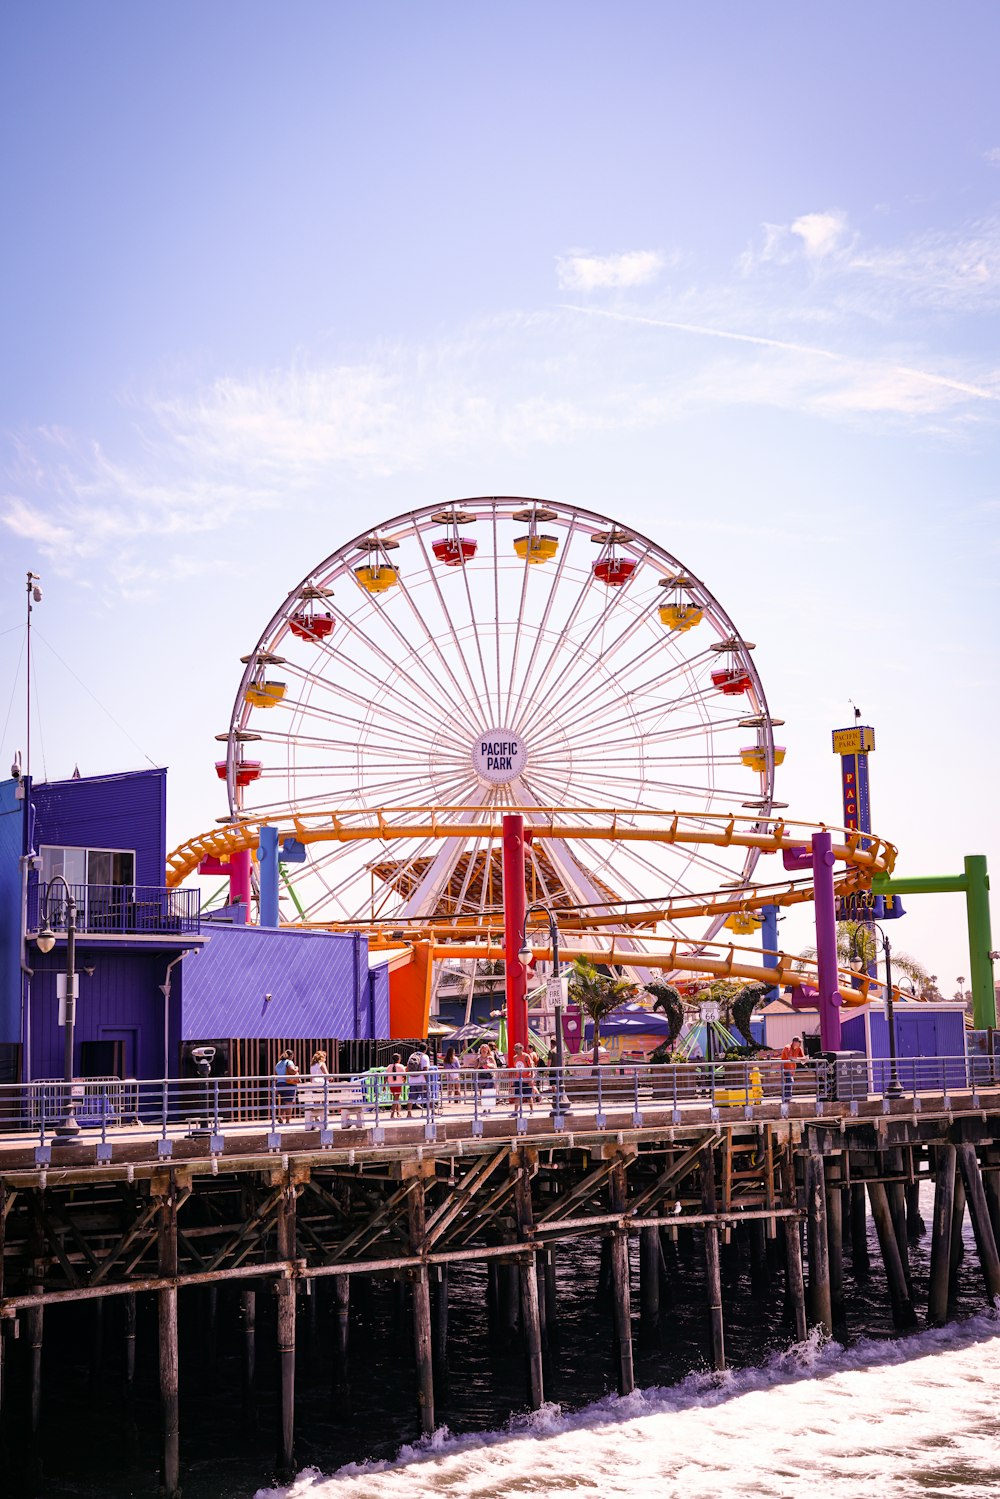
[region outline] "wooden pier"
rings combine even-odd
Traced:
[[[648,1345],[660,1337],[664,1287],[676,1302],[686,1297],[681,1246],[703,1257],[708,1359],[717,1370],[726,1367],[726,1254],[734,1241],[743,1247],[756,1277],[784,1294],[790,1344],[816,1324],[834,1332],[843,1318],[845,1263],[858,1274],[866,1268],[869,1212],[876,1231],[895,1323],[900,1329],[947,1321],[965,1212],[974,1232],[985,1306],[1000,1294],[1000,1089],[889,1099],[769,1102],[746,1108],[645,1108],[639,1124],[630,1108],[579,1109],[556,1130],[550,1117],[492,1119],[474,1136],[466,1118],[441,1118],[433,1140],[420,1122],[392,1122],[376,1142],[370,1129],[341,1130],[323,1147],[300,1125],[274,1136],[248,1128],[226,1137],[222,1154],[206,1138],[175,1139],[168,1157],[151,1140],[123,1146],[105,1163],[84,1146],[61,1146],[43,1166],[25,1144],[7,1136],[0,1148],[0,1405],[16,1406],[18,1440],[36,1444],[45,1394],[44,1357],[46,1330],[67,1304],[122,1298],[126,1381],[135,1376],[136,1297],[155,1297],[162,1424],[160,1492],[173,1499],[181,1490],[183,1441],[179,1412],[184,1367],[178,1347],[178,1298],[201,1293],[215,1318],[214,1288],[232,1284],[242,1324],[244,1397],[254,1387],[259,1293],[275,1293],[280,1398],[278,1471],[291,1474],[296,1461],[296,1343],[309,1284],[329,1285],[335,1313],[331,1359],[345,1389],[350,1379],[352,1290],[359,1277],[390,1277],[403,1287],[415,1352],[414,1427],[425,1434],[436,1427],[436,1393],[448,1367],[448,1271],[470,1261],[489,1266],[491,1314],[513,1332],[524,1354],[526,1404],[537,1407],[545,1400],[546,1342],[560,1315],[552,1259],[573,1239],[599,1240],[614,1333],[607,1357],[620,1393],[634,1388],[633,1337]],[[935,1183],[928,1304],[915,1305],[908,1260],[912,1234],[922,1231],[914,1188],[926,1179]],[[638,1237],[638,1284],[633,1284],[629,1238]]]

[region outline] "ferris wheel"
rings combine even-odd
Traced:
[[[355,537],[322,560],[285,598],[246,657],[218,772],[227,782],[231,820],[349,818],[397,808],[448,809],[469,834],[442,839],[421,835],[313,846],[308,860],[286,870],[287,919],[340,922],[468,921],[502,905],[497,812],[506,809],[579,809],[578,827],[612,808],[621,825],[642,811],[769,816],[774,805],[774,767],[781,759],[752,649],[703,582],[659,544],[609,517],[571,505],[510,497],[484,497],[411,511]],[[529,897],[558,907],[677,896],[750,884],[757,850],[580,837],[535,843],[529,851]],[[715,916],[699,932],[707,941],[723,922]]]

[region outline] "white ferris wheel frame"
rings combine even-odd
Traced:
[[[489,496],[415,508],[359,534],[320,561],[286,596],[249,652],[229,723],[226,774],[231,819],[303,815],[326,807],[463,806],[471,836],[435,847],[431,840],[383,853],[402,859],[401,878],[421,869],[416,885],[390,913],[408,922],[430,915],[451,883],[463,852],[470,855],[456,907],[460,909],[482,856],[481,900],[467,914],[484,913],[494,840],[475,836],[476,816],[506,808],[578,806],[688,810],[695,793],[704,793],[703,811],[752,807],[765,821],[774,806],[774,728],[751,648],[705,583],[670,552],[641,533],[589,508],[541,499]],[[616,842],[583,848],[549,841],[543,850],[564,891],[551,891],[536,859],[538,898],[558,904],[634,899],[699,889],[749,885],[759,851],[658,847],[654,850]],[[376,913],[373,874],[370,900],[357,901],[363,872],[334,846],[310,867],[325,893],[309,899],[309,919],[385,919],[389,895]],[[516,731],[527,743],[527,768],[507,783],[490,786],[474,771],[471,742],[492,730]],[[236,771],[247,745],[281,748],[285,764],[265,767],[261,779],[285,779],[284,797],[265,803],[237,786]],[[453,569],[434,561],[428,542],[446,535],[442,511],[475,516],[454,529],[493,543]],[[684,577],[684,600],[704,611],[696,631],[669,631],[654,618],[661,578]],[[303,608],[303,595],[332,596],[333,635],[301,645],[290,633],[290,618]],[[397,586],[385,596],[365,593],[353,572],[370,554],[373,534],[386,541],[385,564],[400,562]],[[616,553],[637,563],[629,580],[615,589],[593,579],[588,564],[609,551],[591,537],[612,532]],[[557,555],[542,566],[510,554],[511,523],[520,531],[558,533]],[[246,690],[270,669],[269,659],[297,690],[276,708],[255,708],[246,701]],[[732,708],[709,684],[712,661],[741,667],[750,685]],[[748,783],[735,730],[750,724],[765,764]],[[704,784],[682,779],[685,765],[704,767]],[[294,784],[308,779],[322,789],[297,796]],[[723,922],[712,917],[700,935],[709,941]],[[514,515],[530,510],[545,518],[532,526]],[[730,765],[742,786],[721,784]],[[339,756],[337,769],[321,762],[323,754]],[[516,592],[516,618],[503,613]],[[630,643],[639,649],[624,661],[619,654]],[[702,753],[669,753],[693,743]]]

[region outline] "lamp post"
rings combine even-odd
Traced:
[[[75,1115],[73,1098],[76,985],[75,960],[76,920],[77,906],[70,887],[62,874],[54,874],[46,887],[46,908],[42,925],[36,940],[39,951],[49,953],[55,945],[55,936],[50,925],[50,899],[53,885],[58,881],[65,891],[66,941],[66,979],[64,1057],[64,1078],[66,1089],[65,1113],[54,1133],[54,1143],[72,1143],[79,1134],[79,1125]]]
[[[526,970],[533,957],[527,938],[527,921],[531,912],[536,910],[544,912],[548,921],[552,953],[553,977],[556,981],[555,1012],[556,1072],[553,1086],[552,1115],[564,1115],[570,1112],[570,1102],[565,1090],[563,1024],[564,1010],[564,998],[559,968],[558,932],[554,914],[550,908],[541,903],[535,903],[526,908],[521,947],[517,957]]]
[[[897,1063],[896,1036],[894,1016],[890,943],[884,931],[877,924],[871,923],[872,927],[878,934],[882,943],[886,973],[886,1008],[889,1039],[890,1078],[886,1093],[889,1097],[900,1097],[905,1093],[898,1076]]]

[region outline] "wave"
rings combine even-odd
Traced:
[[[521,1494],[543,1499],[601,1493],[601,1499],[722,1499],[727,1496],[799,1499],[810,1485],[824,1484],[824,1499],[873,1499],[877,1496],[948,1495],[950,1499],[982,1499],[1000,1492],[1000,1420],[994,1396],[1000,1374],[1000,1321],[994,1313],[896,1340],[863,1339],[846,1347],[817,1333],[759,1366],[721,1373],[696,1373],[669,1387],[655,1386],[570,1411],[551,1404],[489,1432],[454,1435],[444,1426],[419,1443],[403,1446],[392,1462],[350,1463],[330,1476],[307,1468],[286,1488],[258,1490],[257,1499],[421,1499],[442,1495],[479,1499]]]

